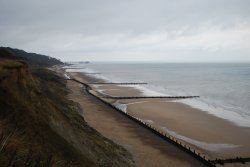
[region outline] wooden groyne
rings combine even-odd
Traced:
[[[102,74],[100,73],[88,73],[84,72],[84,74],[88,74],[93,75]]]
[[[78,67],[66,67],[63,69],[84,69],[86,68]]]
[[[153,99],[158,98],[156,99],[163,98],[174,99],[178,99],[193,98],[199,98],[199,96],[131,96],[133,97],[121,96],[122,97],[118,96],[120,97],[116,96],[103,96],[103,98],[112,99]]]
[[[106,101],[102,98],[96,95],[91,92],[92,88],[87,84],[82,82],[75,79],[65,79],[67,80],[71,80],[81,84],[85,87],[86,92],[100,101],[110,107],[117,111],[121,114],[132,120],[145,128],[158,136],[164,140],[180,149],[199,161],[203,164],[209,167],[216,167],[217,164],[222,165],[226,164],[227,163],[240,163],[244,164],[248,162],[250,162],[250,158],[244,158],[240,157],[225,159],[217,159],[213,160],[209,159],[203,154],[196,150],[191,148],[174,137],[159,130],[154,127],[148,123],[123,111],[112,104]]]
[[[225,164],[230,163],[239,163],[244,164],[248,162],[250,162],[250,158],[249,158],[235,157],[237,158],[222,159],[209,160],[212,162],[210,163],[223,165]]]
[[[136,83],[138,82],[134,83],[130,82],[126,83],[122,83],[121,81],[121,83],[117,82],[95,82],[91,83],[86,83],[90,85],[93,84],[97,84],[101,85],[106,84],[121,85],[144,85],[148,83],[138,83],[140,82]]]
[[[131,115],[125,112],[118,108],[114,105],[108,102],[96,95],[91,92],[92,89],[91,88],[88,84],[86,88],[87,93],[88,93],[105,104],[117,111],[121,114],[127,117],[152,132],[166,141],[172,144],[182,150],[186,152],[193,157],[201,162],[205,165],[209,167],[216,167],[215,164],[214,164],[208,160],[205,156],[203,156],[194,149],[192,149],[178,140],[172,136],[168,135],[165,133],[155,128],[146,122],[142,121],[142,120]],[[85,85],[87,84],[82,84]]]

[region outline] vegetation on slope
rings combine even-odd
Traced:
[[[132,157],[126,150],[100,135],[99,133],[87,125],[83,118],[78,113],[79,110],[76,104],[66,98],[68,92],[64,80],[52,72],[43,68],[34,67],[30,67],[27,62],[5,49],[0,49],[0,162],[1,166],[65,166],[133,166]]]
[[[27,61],[34,65],[45,66],[50,66],[54,65],[63,64],[61,61],[55,58],[49,56],[33,53],[29,53],[19,49],[16,49],[8,47],[0,47],[1,51],[6,50],[14,55],[19,57],[20,58],[26,59]]]

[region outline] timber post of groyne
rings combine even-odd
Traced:
[[[178,148],[185,152],[205,165],[209,167],[216,167],[216,164],[225,165],[223,164],[230,163],[240,163],[244,164],[248,162],[250,162],[250,158],[245,158],[239,157],[227,159],[219,159],[211,160],[207,158],[203,155],[194,149],[193,149],[179,141],[172,136],[168,134],[166,134],[158,130],[151,125],[146,122],[127,113],[118,108],[114,105],[106,101],[100,97],[90,92],[91,88],[88,84],[82,82],[75,79],[65,79],[67,80],[71,80],[81,84],[85,87],[87,93],[99,100],[103,103],[107,105],[117,111],[121,114],[132,120],[137,123],[141,125],[145,128],[152,132],[164,140],[172,144]]]
[[[83,73],[89,75],[93,75],[102,74],[100,73],[85,73],[87,72]]]
[[[201,96],[102,96],[102,98],[113,99],[121,100],[122,99],[145,99],[152,98],[150,99],[161,98],[175,99],[179,99],[192,98],[198,98]]]
[[[211,162],[215,164],[219,164],[223,165],[229,163],[239,163],[244,164],[248,162],[250,162],[250,157],[248,158],[237,157],[235,158],[221,159],[210,160]]]
[[[68,67],[66,68],[64,69],[84,69],[86,68],[78,67]]]
[[[92,85],[90,84],[104,85],[102,84],[109,85],[107,84],[116,85],[144,85],[149,83],[139,82],[126,82],[128,83],[120,82],[94,82],[92,83],[87,83],[85,84]]]

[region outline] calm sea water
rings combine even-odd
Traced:
[[[98,72],[102,73],[93,76],[116,82],[147,82],[148,85],[136,87],[143,90],[144,94],[149,95],[199,95],[201,98],[178,100],[178,101],[203,110],[203,111],[228,120],[240,126],[250,127],[250,64],[178,64],[156,63],[152,64],[146,63],[93,63],[89,64],[76,64],[76,66],[86,68],[79,71],[86,72]]]

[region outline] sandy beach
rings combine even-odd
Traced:
[[[219,118],[204,111],[199,110],[175,101],[177,100],[159,99],[134,99],[132,100],[121,100],[113,102],[115,104],[119,103],[126,105],[126,109],[128,113],[145,121],[160,130],[165,132],[198,150],[206,156],[212,159],[219,158],[230,158],[238,156],[245,157],[250,157],[250,128],[240,127],[224,119]],[[97,92],[100,88],[103,93],[113,96],[142,96],[141,92],[130,87],[120,86],[115,86],[115,91],[112,85],[110,86],[103,86],[97,89]]]
[[[175,100],[163,99],[140,99],[120,100],[104,99],[111,103],[126,106],[126,112],[145,121],[154,127],[174,137],[192,148],[196,149],[203,155],[210,159],[223,158],[246,157],[250,157],[250,128],[246,128],[240,127],[224,119],[219,118],[200,110],[192,108],[187,105],[180,103]],[[166,162],[170,166],[203,166],[181,151],[160,139],[121,115],[120,115],[108,107],[95,101],[91,98],[81,93],[81,85],[68,81],[69,88],[73,91],[69,98],[81,104],[84,110],[84,117],[88,123],[102,134],[119,144],[123,145],[127,149],[134,155],[136,163],[140,166],[166,166]],[[138,96],[143,95],[141,91],[129,86],[109,85],[92,85],[93,90],[99,94],[114,96]],[[70,76],[87,83],[101,80],[78,73],[69,73]],[[159,164],[154,164],[150,163],[149,157]],[[229,166],[241,166],[240,164],[226,165]]]
[[[125,117],[113,109],[101,103],[92,97],[85,93],[81,90],[82,85],[68,80],[67,84],[71,92],[69,98],[76,102],[80,104],[83,109],[83,116],[89,125],[94,128],[106,137],[112,140],[116,143],[124,147],[131,152],[134,158],[136,165],[140,167],[163,167],[167,166],[172,167],[177,167],[181,166],[185,167],[200,166],[205,166],[199,162],[177,148],[170,144],[153,134],[149,131],[137,124],[131,120]],[[86,81],[86,79],[76,73],[69,74],[82,81]]]

